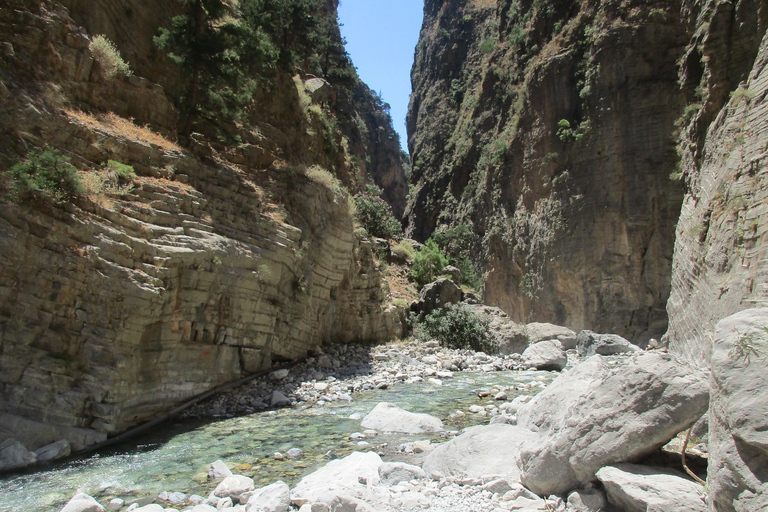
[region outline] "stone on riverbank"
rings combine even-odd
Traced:
[[[611,366],[602,356],[594,356],[556,379],[553,383],[517,412],[518,424],[540,434],[521,447],[520,467],[523,485],[540,495],[561,494],[593,480],[596,472],[606,465],[636,459],[652,452],[669,441],[678,433],[693,424],[707,410],[708,390],[704,376],[680,364],[668,354],[656,352],[644,352],[633,356],[620,366]]]
[[[607,499],[605,493],[597,489],[593,488],[591,489],[582,489],[571,492],[567,498],[567,504],[571,512],[600,512],[606,509]]]
[[[393,485],[406,481],[422,479],[426,478],[426,474],[420,467],[400,462],[389,462],[382,464],[379,468],[379,474],[380,480],[383,485]]]
[[[219,498],[232,498],[233,502],[245,503],[250,495],[246,494],[256,489],[252,479],[241,475],[233,475],[225,478],[216,488],[212,494]]]
[[[520,354],[528,347],[529,343],[525,327],[514,322],[505,312],[498,308],[482,305],[470,305],[469,308],[472,312],[481,317],[490,320],[489,329],[494,340],[498,347],[498,354]]]
[[[412,413],[404,410],[394,404],[383,402],[377,405],[370,413],[363,418],[361,425],[366,428],[387,432],[409,433],[411,434],[442,431],[443,425],[441,420],[431,415],[420,413]]]
[[[79,493],[74,496],[64,507],[60,512],[104,512],[104,508],[92,497],[83,493]]]
[[[768,375],[766,371],[766,359],[768,355],[768,308],[746,310],[721,320],[717,325],[711,361],[710,389],[712,394],[709,417],[709,446],[710,456],[708,470],[709,495],[717,511],[730,512],[736,510],[768,510],[768,396],[765,391],[768,387]]]
[[[448,442],[437,446],[426,458],[422,467],[427,475],[458,476],[462,475],[471,478],[478,478],[485,475],[499,475],[511,482],[520,482],[520,473],[514,461],[518,458],[522,443],[537,436],[529,430],[506,424],[493,424],[469,428],[461,435]]]
[[[254,491],[247,501],[247,512],[283,512],[289,510],[291,501],[290,490],[288,485],[280,480],[270,485]]]
[[[530,346],[543,341],[556,339],[561,342],[562,346],[567,350],[575,349],[577,342],[577,333],[568,328],[548,323],[541,323],[536,322],[530,323],[525,326]]]
[[[233,476],[233,474],[222,460],[218,460],[210,464],[208,475],[208,479],[215,481],[220,481],[228,477]]]
[[[526,366],[540,370],[547,371],[561,371],[567,365],[567,355],[561,343],[556,340],[545,340],[530,346],[522,353],[523,361]]]
[[[371,452],[355,452],[345,458],[333,460],[323,467],[302,479],[291,492],[291,498],[293,503],[300,506],[306,503],[314,502],[331,494],[347,493],[372,485],[376,485],[380,483],[379,470],[383,462],[378,454]]]
[[[680,473],[670,470],[632,464],[618,464],[600,469],[596,476],[603,484],[606,490],[609,503],[627,512],[647,512],[653,510],[660,512],[704,512],[706,508],[702,486],[686,478]]]
[[[8,438],[0,443],[0,471],[7,471],[26,467],[35,463],[37,459],[36,455],[27,449],[24,445],[14,438]]]
[[[640,348],[634,345],[624,338],[614,334],[598,334],[588,330],[582,330],[577,337],[577,352],[580,357],[587,358],[596,355],[613,355],[640,351]]]
[[[34,451],[35,456],[38,463],[56,460],[67,457],[71,454],[71,446],[68,440],[60,440],[40,448]]]
[[[462,297],[462,291],[460,287],[450,279],[446,278],[440,278],[435,281],[424,286],[419,295],[419,301],[416,309],[420,313],[428,314],[437,309],[443,307],[449,303],[457,303],[461,301]]]

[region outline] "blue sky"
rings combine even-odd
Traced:
[[[347,42],[346,48],[363,81],[372,89],[381,94],[384,101],[390,104],[394,127],[400,135],[402,147],[407,151],[407,138],[405,126],[405,120],[411,88],[410,79],[410,72],[423,16],[423,2],[419,0],[340,0],[339,15],[342,26],[341,31]]]

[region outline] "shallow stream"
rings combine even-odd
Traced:
[[[477,391],[495,386],[508,387],[508,401],[522,394],[534,394],[541,390],[537,382],[548,385],[557,374],[535,371],[492,373],[472,372],[457,373],[440,386],[425,382],[395,385],[385,390],[374,390],[353,394],[353,402],[334,402],[320,406],[292,408],[221,420],[170,422],[133,441],[93,455],[73,459],[25,473],[0,476],[0,511],[57,512],[77,492],[87,493],[104,504],[114,497],[120,497],[129,503],[133,500],[155,496],[164,491],[178,491],[207,497],[214,486],[206,480],[209,464],[219,459],[227,463],[235,473],[253,477],[258,487],[281,479],[292,485],[305,475],[325,463],[324,454],[330,450],[339,456],[344,456],[359,448],[349,434],[363,431],[359,420],[380,402],[391,402],[411,412],[427,413],[442,418],[448,431],[487,422],[489,418],[468,413],[463,423],[451,423],[448,417],[457,410],[466,412],[471,405],[491,405],[494,398],[478,398]],[[444,441],[439,434],[426,435],[381,434],[367,440],[371,445],[367,450],[384,451],[388,460],[407,460],[399,454],[389,456],[401,443],[430,439],[434,442]],[[300,448],[305,454],[300,460],[276,460],[271,456],[276,452],[284,453],[292,448]]]

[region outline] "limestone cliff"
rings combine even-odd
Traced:
[[[312,77],[279,74],[259,93],[249,126],[238,144],[227,144],[194,133],[185,149],[172,140],[180,119],[176,90],[180,77],[151,43],[151,38],[173,13],[179,2],[99,2],[14,0],[0,8],[0,165],[4,172],[32,148],[48,146],[70,156],[82,179],[93,184],[107,159],[133,166],[138,175],[129,187],[116,192],[97,189],[68,203],[30,202],[0,204],[0,254],[5,262],[0,278],[0,436],[15,435],[30,449],[65,437],[78,449],[146,420],[207,389],[270,366],[275,361],[301,358],[324,342],[385,340],[403,334],[402,311],[387,304],[388,288],[370,242],[356,234],[348,205],[348,193],[370,179],[386,187],[395,203],[404,199],[404,178],[396,139],[387,114],[370,106],[376,101],[363,84],[351,95],[337,94],[332,83],[309,83]],[[110,36],[136,72],[133,77],[108,80],[98,75],[87,45],[96,33]]]
[[[708,366],[716,323],[722,318],[747,308],[765,305],[768,301],[768,180],[766,144],[768,140],[768,105],[765,100],[768,90],[768,39],[765,34],[768,23],[768,1],[746,1],[734,4],[723,2],[695,2],[688,7],[689,24],[697,28],[687,49],[681,71],[682,82],[696,85],[697,89],[686,110],[680,142],[682,156],[679,173],[687,188],[676,236],[671,295],[668,306],[670,319],[669,340],[671,350],[683,359],[698,366]]]
[[[411,198],[407,212],[408,230],[422,240],[441,226],[472,225],[475,233],[475,263],[485,274],[485,302],[502,307],[517,321],[547,321],[571,327],[616,332],[632,339],[646,341],[665,332],[675,226],[682,198],[682,185],[668,179],[676,164],[674,125],[686,102],[678,82],[677,62],[690,38],[680,18],[679,1],[544,2],[516,0],[426,1],[423,27],[412,74],[414,88],[408,122],[413,165]]]

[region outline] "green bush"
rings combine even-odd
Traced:
[[[402,238],[402,226],[393,213],[390,205],[383,200],[377,193],[377,188],[367,187],[365,191],[359,193],[354,196],[355,215],[355,219],[371,236],[380,238],[391,239],[398,239]]]
[[[117,178],[123,180],[128,181],[136,178],[137,176],[133,167],[129,165],[125,164],[112,160],[108,160],[106,167],[107,171],[114,174]]]
[[[441,251],[434,240],[429,239],[421,249],[414,254],[411,270],[411,276],[421,287],[433,281],[436,277],[440,275],[444,267],[448,264],[448,260]]]
[[[469,256],[476,245],[476,236],[469,224],[464,223],[449,227],[444,225],[437,228],[432,236],[438,246],[447,257],[449,263],[458,268],[461,272],[461,283],[478,290],[483,287],[483,281],[472,262]]]
[[[90,43],[89,48],[94,59],[98,64],[104,78],[112,79],[118,76],[131,76],[132,72],[129,65],[123,59],[113,42],[102,35],[97,35]]]
[[[449,304],[426,315],[412,315],[410,321],[414,331],[414,336],[420,339],[436,339],[444,346],[455,349],[469,349],[491,353],[498,351],[498,346],[490,332],[490,320],[477,315],[466,304],[460,303],[458,304]]]
[[[81,193],[82,189],[75,167],[70,164],[70,159],[61,155],[55,150],[46,149],[42,151],[33,150],[26,155],[26,159],[14,165],[8,173],[11,180],[8,197],[13,201],[17,201],[35,197],[60,202]]]

